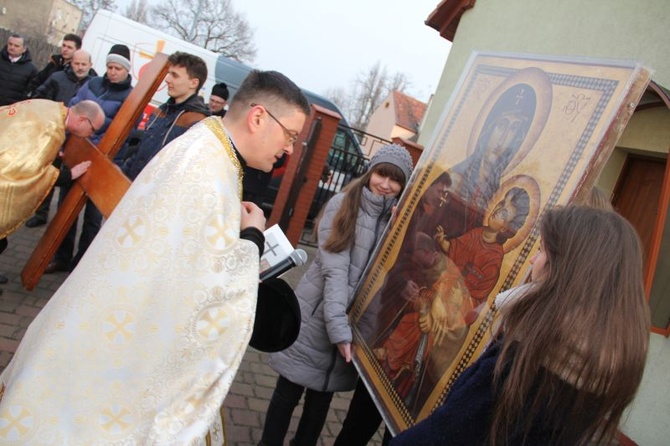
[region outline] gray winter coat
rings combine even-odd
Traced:
[[[350,249],[337,253],[326,251],[323,246],[330,234],[334,218],[342,203],[345,194],[337,194],[328,203],[319,225],[319,248],[316,257],[297,286],[296,294],[300,303],[302,320],[299,337],[293,345],[286,350],[270,355],[270,367],[292,382],[314,390],[323,391],[345,391],[354,389],[357,373],[352,363],[346,363],[338,351],[337,343],[352,343],[352,332],[346,312],[352,300],[355,289],[378,241],[390,217],[392,207],[397,200],[375,195],[365,186],[357,218],[355,239]]]

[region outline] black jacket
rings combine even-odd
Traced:
[[[266,172],[246,166],[243,169],[243,201],[252,201],[260,207],[262,206],[269,184],[272,178],[273,172]],[[286,162],[287,156],[285,155],[273,164],[273,170],[283,166]]]
[[[7,45],[5,45],[0,52],[0,106],[8,105],[25,99],[28,85],[31,80],[37,73],[37,68],[32,62],[32,58],[29,50],[26,50],[16,63],[11,63],[7,49]]]
[[[27,87],[27,93],[30,97],[34,97],[35,90],[40,86],[53,74],[64,69],[66,65],[68,65],[60,54],[53,54],[44,69],[40,71],[32,78]]]
[[[85,77],[81,79],[77,78],[69,63],[63,70],[54,72],[48,79],[35,90],[32,96],[34,98],[39,98],[48,99],[61,102],[67,105],[72,97],[74,97],[80,87],[92,77],[91,72]]]
[[[500,388],[494,384],[494,372],[502,347],[501,340],[496,340],[471,366],[464,370],[455,382],[444,402],[427,418],[395,437],[391,442],[391,446],[440,446],[444,445],[457,446],[487,445],[494,412],[500,393]],[[566,423],[567,415],[548,409],[547,402],[543,402],[537,415],[526,427],[522,422],[507,427],[507,445],[545,446],[550,444],[563,446],[574,445],[589,425],[595,422],[595,410],[601,403],[600,399],[594,396],[588,400],[591,408],[577,419]],[[569,383],[552,374],[555,392],[566,394],[576,399],[577,391]],[[510,367],[505,367],[501,374],[501,383],[508,377]],[[549,373],[545,368],[538,373],[538,382],[541,382],[542,375]],[[534,397],[532,393],[527,399],[529,409]],[[563,434],[562,441],[558,442],[557,437]]]
[[[153,111],[148,121],[137,150],[130,154],[126,153],[127,159],[123,162],[122,171],[133,181],[141,171],[154,156],[166,145],[174,139],[181,135],[194,124],[211,115],[201,96],[194,94],[185,101],[176,105],[173,97]]]

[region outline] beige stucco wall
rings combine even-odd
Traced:
[[[633,150],[641,150],[655,152],[666,155],[670,146],[670,110],[666,107],[655,107],[635,112],[618,142],[618,146],[627,148]]]
[[[392,95],[389,95],[373,113],[370,118],[369,123],[365,130],[366,133],[389,140],[395,124],[395,110]],[[367,148],[366,153],[371,153],[372,145],[372,140],[363,145]]]
[[[473,50],[580,56],[637,60],[654,70],[653,80],[666,87],[670,87],[670,59],[667,55],[668,30],[670,26],[670,3],[666,0],[565,0],[552,2],[531,0],[478,0],[474,7],[463,14],[442,76],[419,139],[420,144],[427,144],[441,114]]]
[[[65,34],[72,33],[76,33],[80,23],[82,15],[82,10],[64,0],[54,0],[49,17],[49,23],[47,26],[47,34],[49,42],[54,45],[59,45]]]
[[[398,138],[409,139],[413,138],[416,134],[416,133],[403,127],[399,126],[395,125],[397,126],[394,126],[391,132],[391,138],[398,137]]]
[[[52,4],[52,0],[0,0],[0,13],[4,7],[5,14],[0,14],[0,26],[26,36],[35,36],[44,34]]]

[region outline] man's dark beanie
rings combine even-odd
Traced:
[[[213,86],[211,94],[219,97],[226,101],[228,100],[229,96],[229,91],[226,84],[224,83],[218,83]]]

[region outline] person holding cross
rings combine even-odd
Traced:
[[[41,99],[31,99],[0,108],[0,187],[0,237],[4,237],[19,227],[38,206],[59,177],[59,169],[51,165],[58,153],[65,139],[67,133],[82,137],[89,137],[104,123],[104,114],[99,105],[91,101],[84,101],[70,108],[65,107],[62,103]]]
[[[64,140],[67,132],[82,137],[89,137],[104,120],[102,109],[95,102],[85,101],[71,108],[65,107],[62,103],[45,100],[28,100],[0,108],[0,178],[0,254],[8,245],[6,237],[20,226],[35,210],[59,179],[59,169],[52,165]],[[86,171],[88,164],[81,163],[71,172],[74,179]],[[7,283],[9,279],[0,273],[0,284]]]
[[[21,430],[0,430],[0,444],[8,434],[18,444],[35,444],[46,441],[56,444],[204,444],[209,431],[209,444],[223,443],[219,412],[252,334],[258,289],[260,256],[263,252],[265,220],[262,210],[252,203],[241,201],[243,166],[267,170],[285,153],[291,154],[310,110],[305,96],[293,82],[278,72],[252,71],[241,85],[225,117],[207,117],[159,151],[135,179],[79,263],[29,327],[13,359],[0,377],[0,425],[21,425]]]
[[[54,72],[44,83],[38,86],[32,94],[32,98],[48,99],[68,104],[79,88],[92,77],[92,62],[90,54],[83,50],[76,50],[73,56],[67,63],[64,68]],[[52,189],[33,216],[27,220],[26,227],[33,228],[47,224],[48,218],[49,210],[54,193],[54,189]],[[69,170],[66,166],[62,166],[61,159],[56,159],[54,166],[63,169],[62,176],[67,177]],[[69,185],[70,181],[66,178],[60,185]],[[70,44],[72,43],[64,39],[63,48],[66,48],[66,43]]]

